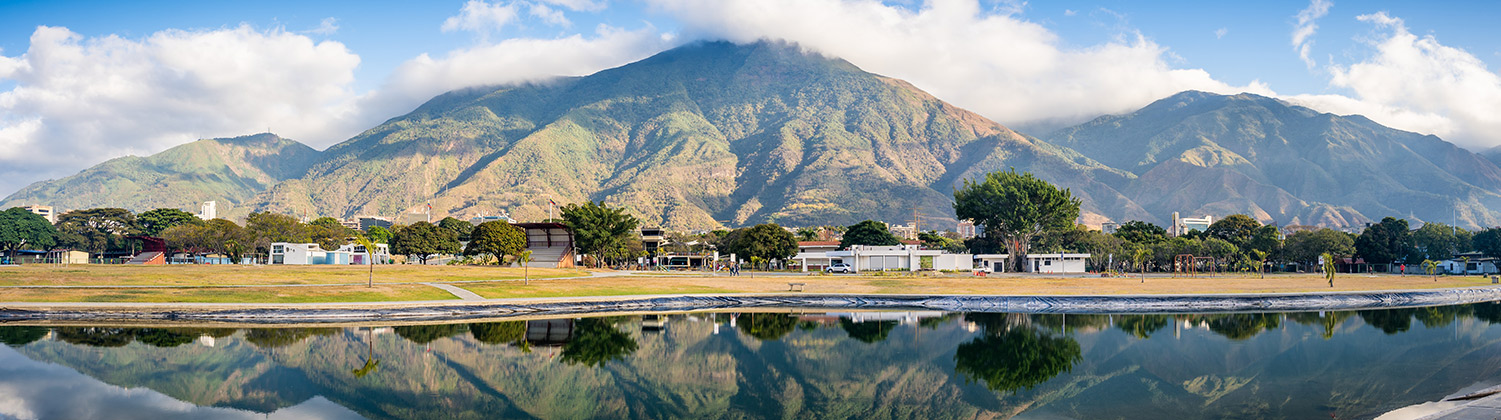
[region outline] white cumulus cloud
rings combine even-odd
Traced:
[[[1114,41],[1086,47],[1068,47],[1051,30],[1005,11],[987,11],[975,0],[930,0],[915,10],[871,0],[733,0],[710,2],[691,0],[648,0],[657,10],[673,15],[684,24],[685,36],[701,38],[724,38],[739,42],[769,39],[786,40],[829,55],[844,58],[868,71],[907,80],[928,92],[1000,122],[1025,128],[1046,127],[1079,122],[1103,114],[1125,112],[1178,92],[1191,89],[1228,93],[1245,91],[1270,93],[1263,85],[1232,86],[1214,79],[1204,70],[1172,67],[1169,49],[1134,32],[1124,33]]]
[[[458,31],[460,30],[483,33],[499,29],[517,20],[518,12],[515,4],[491,3],[481,0],[470,0],[464,4],[459,15],[447,18],[440,28],[446,32]]]
[[[1334,64],[1329,66],[1331,87],[1350,91],[1352,96],[1336,95],[1309,95],[1292,97],[1317,109],[1339,113],[1359,113],[1383,124],[1402,129],[1436,135],[1456,144],[1473,149],[1496,146],[1501,140],[1501,116],[1494,111],[1501,108],[1501,76],[1489,70],[1484,62],[1469,52],[1442,44],[1433,35],[1421,36],[1413,34],[1401,19],[1381,13],[1358,16],[1359,21],[1373,25],[1379,33],[1368,44],[1375,52],[1363,60],[1347,65]]]
[[[324,139],[348,134],[352,123],[347,119],[356,96],[350,89],[359,58],[338,41],[315,42],[305,36],[280,30],[258,31],[247,26],[203,31],[165,30],[137,40],[113,36],[88,38],[61,27],[43,27],[35,29],[26,52],[17,56],[0,56],[0,81],[12,86],[0,94],[0,191],[13,191],[29,182],[68,175],[87,166],[125,154],[149,154],[199,138],[231,136],[271,131],[293,139]]]

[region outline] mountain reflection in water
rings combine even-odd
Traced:
[[[378,328],[187,328],[2,326],[0,336],[0,418],[44,419],[135,418],[690,418],[719,417],[960,418],[1370,418],[1399,407],[1431,400],[1495,377],[1501,367],[1501,304],[1485,304],[1353,312],[1174,315],[1088,315],[914,312],[687,314],[393,326]]]

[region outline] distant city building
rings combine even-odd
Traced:
[[[1207,215],[1201,218],[1182,218],[1178,212],[1172,212],[1172,225],[1169,229],[1169,235],[1174,236],[1180,236],[1188,233],[1194,230],[1206,231],[1213,222],[1213,217]]]
[[[200,204],[200,211],[196,216],[203,220],[211,220],[217,218],[216,201],[206,201]]]
[[[896,225],[888,224],[888,230],[895,236],[901,239],[916,240],[918,236],[917,227],[911,224],[907,225]]]
[[[976,225],[973,221],[967,220],[962,220],[958,222],[956,231],[962,239],[969,239],[977,236],[977,230]]]
[[[368,230],[370,227],[379,226],[386,228],[390,228],[393,224],[392,220],[388,218],[376,216],[355,216],[354,218],[358,220],[358,230]]]
[[[507,215],[504,214],[496,216],[486,216],[482,215],[474,217],[469,220],[471,224],[476,225],[487,222],[494,221],[501,221],[513,224],[518,222]]]
[[[34,205],[29,205],[27,206],[22,206],[22,208],[30,212],[41,216],[47,219],[49,223],[56,224],[56,215],[52,206]]]
[[[1102,223],[1101,228],[1102,233],[1107,234],[1111,234],[1115,233],[1118,229],[1120,225],[1119,223],[1110,222]]]

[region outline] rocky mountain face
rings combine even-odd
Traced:
[[[944,222],[938,228],[952,226],[951,189],[963,178],[1008,166],[1045,174],[1089,198],[1090,213],[1145,215],[1110,185],[1122,183],[1129,175],[1042,144],[977,115],[934,98],[905,82],[865,72],[845,61],[805,52],[792,45],[767,42],[744,45],[713,42],[688,45],[618,68],[544,84],[478,88],[444,94],[407,115],[392,120],[326,151],[327,158],[301,178],[283,183],[260,197],[259,207],[294,213],[347,214],[389,214],[433,207],[434,213],[464,215],[507,211],[523,220],[545,218],[550,199],[560,203],[598,200],[630,209],[647,223],[685,230],[744,225],[772,221],[787,225],[848,224],[870,218],[899,222],[910,219],[913,211]]]
[[[178,208],[196,211],[202,201],[216,201],[220,215],[249,213],[250,208],[243,205],[278,182],[302,176],[310,166],[320,160],[321,153],[301,143],[267,133],[240,137],[201,140],[175,147],[147,157],[127,156],[110,160],[65,178],[34,183],[0,201],[0,208],[31,204],[52,205],[60,210],[100,207],[119,207],[142,211],[158,208]]]
[[[1047,142],[1071,149],[1111,167],[1130,172],[1137,177],[1120,191],[1160,218],[1176,211],[1187,215],[1245,213],[1262,220],[1286,224],[1353,226],[1388,216],[1477,227],[1501,224],[1501,215],[1494,211],[1501,202],[1501,169],[1487,159],[1435,137],[1392,129],[1360,116],[1338,116],[1251,94],[1229,96],[1189,91],[1165,98],[1131,114],[1107,116],[1041,137]]]

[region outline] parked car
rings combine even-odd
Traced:
[[[835,263],[825,268],[825,272],[834,273],[832,272],[847,273],[852,273],[855,271],[852,266],[845,263]]]

